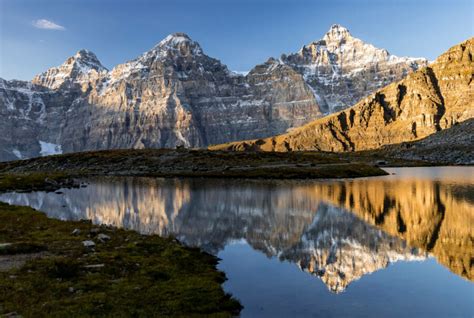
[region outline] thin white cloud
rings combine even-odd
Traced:
[[[55,30],[65,30],[65,27],[64,27],[53,22],[49,20],[45,19],[40,19],[38,20],[34,20],[32,23],[33,26],[40,29]]]

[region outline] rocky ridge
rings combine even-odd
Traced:
[[[219,61],[206,55],[198,43],[182,33],[172,34],[136,59],[117,66],[108,71],[91,51],[81,50],[60,66],[52,68],[36,77],[30,82],[0,80],[0,114],[3,121],[0,127],[0,160],[12,160],[52,154],[90,150],[123,148],[200,147],[232,141],[266,137],[284,132],[291,128],[300,126],[335,109],[348,106],[352,101],[393,80],[398,80],[427,61],[396,57],[352,37],[346,29],[335,24],[323,39],[303,48],[300,52],[277,59],[272,59],[254,68],[245,76],[231,71]],[[350,58],[343,52],[351,52]]]

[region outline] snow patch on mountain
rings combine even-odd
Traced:
[[[62,146],[57,144],[47,142],[43,141],[39,141],[40,147],[41,147],[40,154],[42,156],[46,156],[53,155],[62,154]]]
[[[13,149],[12,152],[17,158],[21,160],[22,158],[23,160],[23,155],[21,153],[18,149]]]

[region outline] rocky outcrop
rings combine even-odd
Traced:
[[[448,129],[443,130],[418,141],[399,144],[395,145],[387,146],[380,150],[386,157],[407,159],[412,160],[423,160],[443,164],[474,165],[474,119],[469,119],[461,123],[455,125]]]
[[[181,33],[172,34],[136,59],[117,66],[108,72],[93,53],[82,49],[60,66],[52,68],[36,77],[30,82],[0,80],[0,112],[2,120],[0,127],[0,160],[11,160],[58,153],[91,150],[125,148],[200,147],[232,141],[268,137],[305,124],[335,109],[347,107],[356,100],[391,81],[397,80],[426,63],[423,59],[398,58],[352,37],[344,27],[334,25],[323,39],[304,47],[300,52],[269,61],[255,67],[245,76],[230,71],[219,61],[206,55],[198,43]]]
[[[474,37],[451,48],[430,65],[410,74],[400,82],[391,84],[384,88],[365,98],[351,108],[315,121],[285,134],[270,138],[236,143],[214,147],[213,149],[222,149],[243,150],[248,149],[268,151],[315,150],[332,151],[353,151],[375,149],[385,145],[417,140],[466,120],[474,116],[474,65],[473,61],[474,47]]]
[[[1,118],[0,133],[0,160],[6,160],[21,159],[46,154],[47,148],[41,143],[47,140],[50,145],[59,133],[59,125],[53,127],[48,124],[52,117],[60,117],[64,112],[62,105],[55,103],[60,100],[59,95],[52,91],[40,86],[35,85],[31,83],[20,81],[7,81],[0,79],[0,114]],[[54,101],[49,108],[49,101]]]

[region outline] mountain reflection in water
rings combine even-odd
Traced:
[[[470,168],[465,168],[457,175],[450,172],[446,175],[441,174],[445,168],[433,168],[436,173],[416,175],[420,170],[392,169],[397,175],[375,178],[335,181],[264,181],[130,178],[107,178],[92,180],[87,188],[63,190],[63,194],[38,192],[32,193],[10,193],[0,195],[0,200],[13,204],[28,205],[45,212],[52,217],[64,219],[89,219],[98,224],[106,224],[133,229],[146,234],[173,235],[187,245],[198,246],[215,255],[231,242],[244,240],[255,249],[267,255],[297,264],[301,269],[321,278],[332,292],[342,292],[352,281],[400,260],[422,260],[429,254],[458,275],[473,281],[474,193],[474,177]]]

